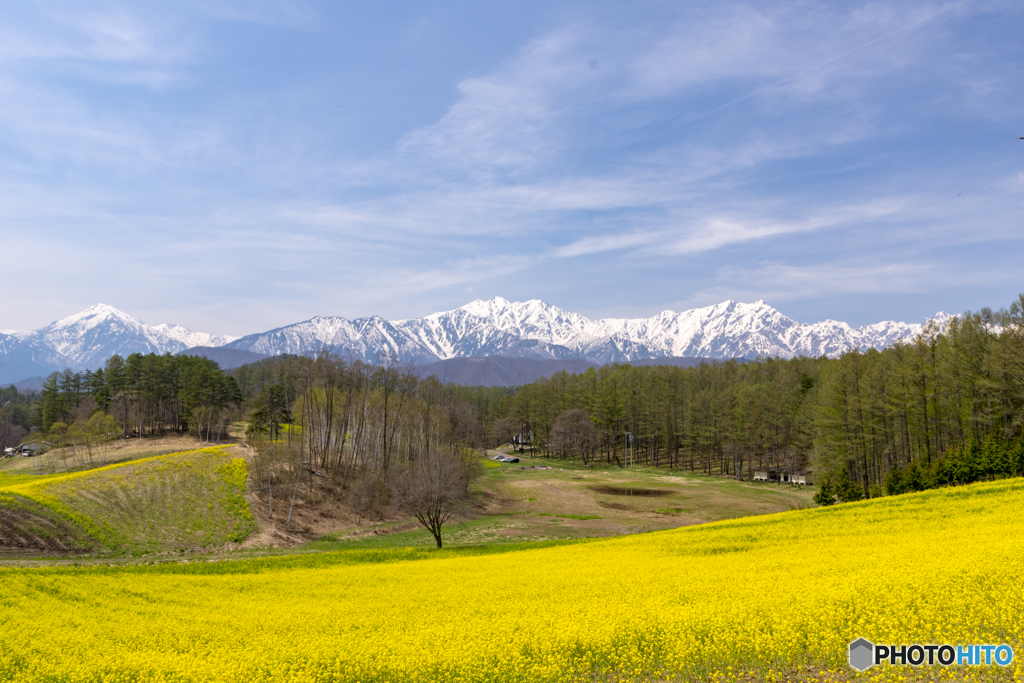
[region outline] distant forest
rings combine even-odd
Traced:
[[[189,430],[205,438],[216,438],[230,421],[248,419],[270,435],[298,440],[314,465],[326,470],[371,466],[385,470],[390,463],[432,449],[505,444],[524,427],[532,431],[532,447],[544,456],[623,464],[628,433],[637,463],[749,478],[754,467],[815,468],[817,478],[844,482],[844,499],[1024,473],[1024,298],[1023,294],[1007,310],[968,312],[941,328],[928,327],[917,339],[878,351],[851,351],[838,358],[759,359],[748,362],[711,362],[695,367],[609,365],[576,374],[563,372],[518,388],[491,388],[442,385],[436,378],[418,379],[409,367],[386,361],[378,365],[351,363],[325,352],[316,358],[280,356],[224,372],[208,359],[183,356],[115,356],[98,373],[53,373],[38,396],[24,396],[12,387],[0,392],[0,436],[8,446],[14,433],[32,428],[56,437],[97,432],[104,417],[112,418],[119,433],[136,435]]]

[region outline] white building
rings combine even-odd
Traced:
[[[759,468],[753,469],[753,481],[762,481],[806,485],[813,485],[812,469],[804,469]]]

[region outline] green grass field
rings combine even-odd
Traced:
[[[628,471],[600,464],[585,467],[579,462],[523,457],[521,464],[500,464],[485,458],[482,477],[473,484],[475,505],[468,514],[444,527],[444,545],[456,546],[595,538],[647,532],[721,520],[811,507],[813,488],[747,482],[640,467]],[[319,550],[432,546],[435,542],[429,532],[413,523],[391,520],[383,522],[342,527],[331,531],[304,547]],[[659,496],[609,494],[608,488],[625,491],[657,491]]]

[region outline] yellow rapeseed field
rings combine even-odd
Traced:
[[[1024,541],[1020,518],[1024,503],[1024,480],[1006,480],[834,507],[727,521],[684,529],[538,549],[412,550],[362,550],[241,561],[127,568],[91,567],[0,570],[0,679],[10,681],[424,681],[827,680],[831,679],[898,680],[916,671],[909,667],[875,667],[858,676],[846,666],[847,643],[860,636],[877,643],[1009,643],[1020,653],[1024,610]],[[1020,655],[1009,668],[985,667],[917,670],[922,679],[1023,680]]]

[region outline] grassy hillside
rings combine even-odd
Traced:
[[[475,509],[469,520],[454,520],[444,531],[444,545],[486,544],[604,537],[661,530],[753,515],[762,515],[811,506],[815,488],[753,482],[647,467],[626,470],[597,462],[586,468],[579,462],[523,455],[519,464],[500,464],[490,459],[482,460],[484,475],[474,483]],[[322,535],[306,547],[323,550],[338,550],[361,547],[399,547],[435,545],[430,533],[413,521],[390,518],[384,522],[340,521],[332,528],[321,528]],[[266,499],[260,498],[260,510],[265,509]]]
[[[243,539],[256,528],[244,498],[245,462],[228,454],[226,446],[148,458],[81,472],[43,476],[0,474],[0,537],[14,545],[47,551],[64,550],[114,551],[124,553],[194,549]]]
[[[70,447],[53,449],[40,456],[28,458],[18,457],[0,460],[0,473],[44,475],[92,470],[98,467],[170,454],[202,449],[205,445],[198,439],[189,435],[170,435],[157,438],[134,439],[119,439],[95,447],[91,455]]]
[[[775,680],[933,680],[1020,680],[1024,667],[954,670],[882,666],[857,677],[845,664],[847,643],[860,636],[881,643],[1010,643],[1019,653],[1024,642],[1024,612],[1020,608],[1024,578],[1024,541],[1018,516],[1024,502],[1024,480],[1014,479],[812,510],[795,511],[646,534],[534,548],[527,544],[431,551],[420,549],[370,549],[229,562],[123,568],[0,569],[0,676],[3,680],[446,681]]]

